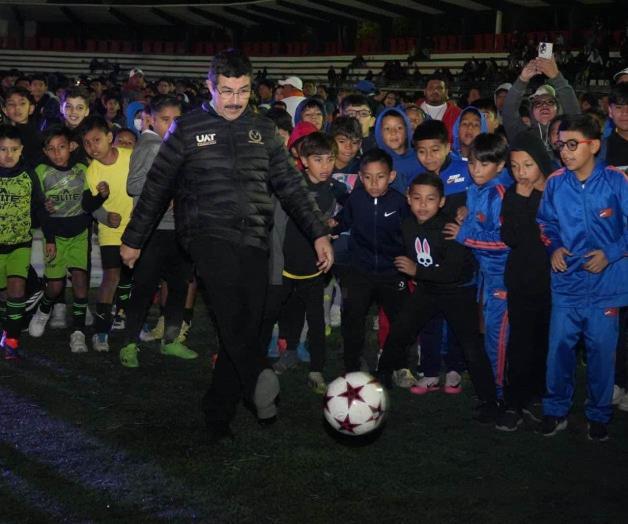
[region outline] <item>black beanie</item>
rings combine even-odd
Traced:
[[[529,154],[536,163],[545,177],[549,176],[553,172],[554,168],[551,158],[543,142],[535,133],[528,131],[524,131],[519,133],[510,144],[510,151],[523,151]]]

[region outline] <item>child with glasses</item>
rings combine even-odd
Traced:
[[[611,419],[615,360],[619,323],[619,308],[628,305],[628,230],[626,226],[628,217],[628,179],[623,172],[596,161],[601,135],[599,124],[589,115],[564,116],[559,128],[559,139],[556,145],[565,167],[549,177],[537,217],[544,242],[550,255],[552,271],[551,278],[552,302],[546,384],[547,392],[543,402],[544,419],[541,428],[543,435],[552,436],[567,427],[567,418],[572,402],[576,361],[574,347],[580,338],[584,338],[587,355],[587,401],[585,406],[589,440],[608,440],[607,425]]]

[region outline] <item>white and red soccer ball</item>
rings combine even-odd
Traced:
[[[381,425],[384,419],[388,405],[388,396],[383,386],[370,374],[363,372],[351,372],[337,378],[329,384],[324,401],[324,415],[326,420],[334,429],[343,434],[355,436],[363,435],[373,431]]]

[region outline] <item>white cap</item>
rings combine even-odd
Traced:
[[[497,92],[505,90],[505,91],[509,91],[512,87],[512,84],[510,83],[502,83],[495,89],[494,93],[497,94]]]
[[[628,68],[624,68],[624,69],[618,72],[613,76],[613,80],[615,80],[615,81],[620,77],[624,75],[628,75]]]
[[[144,73],[140,68],[136,67],[134,68],[132,68],[129,72],[129,79],[135,77],[133,76],[139,75],[144,76]]]
[[[303,88],[303,83],[301,79],[295,76],[290,76],[292,77],[288,77],[284,80],[280,80],[278,81],[278,85],[284,86],[285,85],[290,85],[297,89],[302,90]]]
[[[549,96],[553,98],[556,98],[556,94],[555,90],[552,86],[545,84],[546,85],[541,85],[530,97],[531,100],[537,97],[542,96]]]

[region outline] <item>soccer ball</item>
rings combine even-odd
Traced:
[[[388,404],[388,395],[382,385],[370,374],[363,372],[351,372],[337,378],[329,384],[324,401],[324,416],[328,423],[336,430],[343,434],[355,436],[362,435],[371,432],[380,426],[384,419]]]

